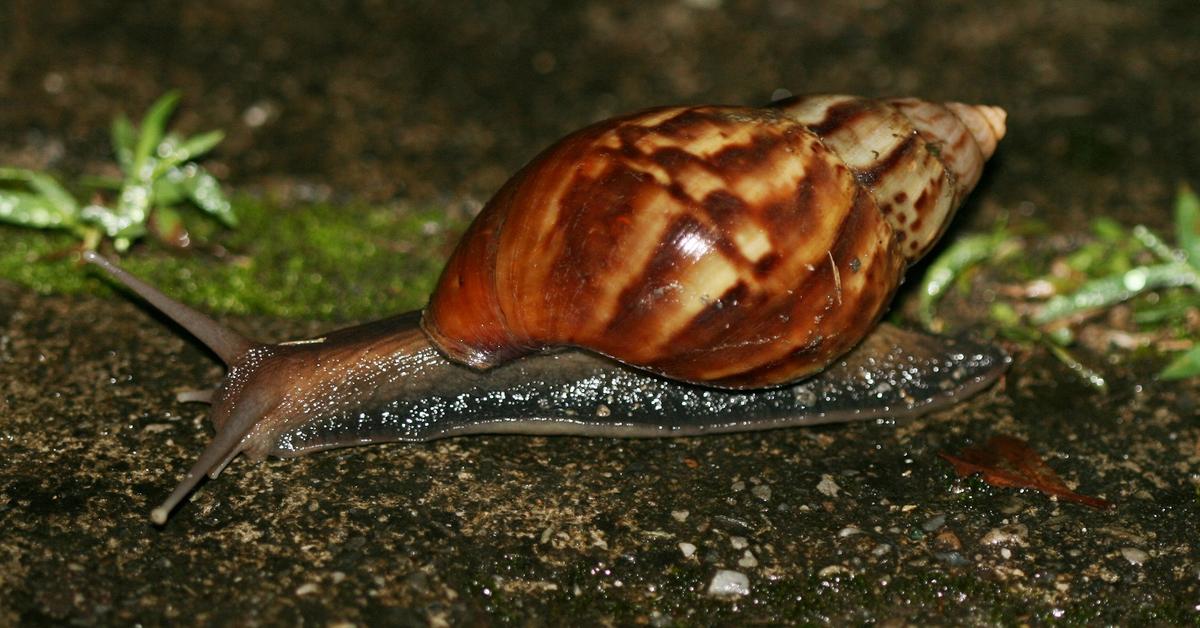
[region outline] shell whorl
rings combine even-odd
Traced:
[[[485,368],[528,353],[559,346],[579,346],[675,379],[724,387],[776,386],[812,374],[854,346],[878,321],[900,282],[904,268],[931,247],[1003,133],[1002,111],[976,108],[957,109],[910,100],[878,101],[838,96],[792,98],[765,108],[703,106],[658,108],[597,123],[564,138],[537,157],[503,187],[471,226],[447,266],[421,323],[435,344],[454,360]]]
[[[1005,111],[996,107],[950,103],[938,104],[911,98],[876,100],[840,95],[799,96],[772,104],[816,133],[853,170],[859,183],[870,192],[896,232],[902,251],[910,263],[922,257],[936,243],[958,207],[979,180],[984,164],[1005,134]]]

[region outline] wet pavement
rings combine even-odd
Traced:
[[[503,436],[351,449],[258,464],[238,460],[159,528],[146,517],[210,437],[201,407],[176,403],[175,393],[217,382],[222,370],[212,357],[134,302],[86,296],[42,296],[0,279],[0,624],[463,624],[835,622],[1196,622],[1200,584],[1195,528],[1200,502],[1200,386],[1154,380],[1157,363],[1113,357],[1109,393],[1095,392],[1043,353],[1010,346],[1016,361],[1005,380],[967,403],[922,419],[707,437],[648,441]],[[563,5],[330,3],[302,11],[276,2],[157,3],[137,12],[15,0],[0,8],[0,162],[78,173],[107,161],[107,126],[113,110],[139,111],[170,85],[186,93],[180,124],[189,131],[224,127],[230,134],[212,168],[237,188],[293,202],[321,199],[477,206],[513,171],[555,137],[608,114],[672,102],[757,103],[791,90],[913,95],[999,104],[1009,111],[1009,136],[948,238],[997,221],[1043,220],[1057,242],[1081,241],[1096,214],[1168,230],[1170,200],[1178,180],[1199,178],[1200,13],[1188,2],[843,3],[836,12],[815,3],[693,1]],[[1117,504],[1107,512],[956,476],[937,452],[958,450],[998,433],[1025,437],[1076,490]],[[241,317],[226,322],[259,338],[305,337],[329,326],[300,321]]]

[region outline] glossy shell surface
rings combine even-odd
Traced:
[[[422,320],[433,342],[454,360],[484,368],[549,347],[578,346],[674,379],[724,387],[770,387],[809,376],[849,350],[879,321],[907,265],[930,248],[975,180],[1003,131],[1003,112],[991,108],[931,104],[913,100],[875,101],[839,95],[794,98],[763,108],[707,106],[659,108],[601,122],[574,133],[544,151],[504,186],[471,226],[447,266]]]

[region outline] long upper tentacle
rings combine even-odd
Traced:
[[[205,315],[167,296],[157,289],[125,271],[114,263],[94,251],[83,252],[83,260],[99,267],[124,286],[136,293],[189,332],[209,348],[228,365],[233,365],[256,344]]]

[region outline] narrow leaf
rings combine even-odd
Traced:
[[[1188,184],[1183,184],[1178,191],[1175,202],[1175,216],[1177,244],[1187,255],[1189,263],[1200,271],[1200,199]]]
[[[58,212],[63,216],[73,219],[78,213],[78,206],[76,201],[54,178],[47,174],[29,171],[26,178],[31,188],[55,206]]]
[[[1033,322],[1040,325],[1084,311],[1106,307],[1128,300],[1143,292],[1157,289],[1182,286],[1200,286],[1200,276],[1194,268],[1184,263],[1171,263],[1151,266],[1139,266],[1121,274],[1088,281],[1075,292],[1069,295],[1060,295],[1051,299],[1032,318]]]
[[[184,141],[166,142],[160,144],[158,155],[160,161],[156,167],[156,174],[160,175],[189,161],[195,159],[211,150],[224,138],[224,132],[218,130],[193,136]]]
[[[183,151],[188,155],[186,159],[190,160],[195,159],[207,153],[211,150],[223,140],[225,135],[223,131],[219,130],[214,130],[204,133],[195,135],[184,141],[181,147]]]
[[[178,168],[168,172],[166,176],[154,179],[152,185],[153,192],[152,197],[155,208],[168,207],[178,204],[189,198],[190,191],[181,178],[173,175],[181,171]]]
[[[124,186],[121,191],[115,209],[100,205],[89,205],[81,210],[81,216],[85,221],[98,227],[111,238],[120,238],[130,241],[145,233],[145,222],[149,212],[151,195],[149,184],[140,184],[132,183]]]
[[[51,175],[27,169],[0,167],[0,180],[24,181],[36,194],[41,196],[54,205],[57,211],[65,216],[73,217],[77,214],[78,208],[76,201]]]
[[[41,228],[47,228],[70,227],[76,225],[76,215],[72,213],[63,213],[57,205],[42,195],[25,192],[6,190],[0,190],[0,221],[28,227]]]
[[[134,158],[134,152],[136,148],[136,133],[131,122],[127,116],[120,114],[113,121],[111,128],[111,139],[115,156],[121,170],[128,175],[132,174]]]
[[[1176,358],[1159,374],[1162,379],[1172,380],[1195,377],[1200,375],[1200,345],[1198,345]]]
[[[945,250],[929,267],[922,280],[920,288],[919,310],[922,323],[928,328],[933,328],[936,304],[949,289],[956,278],[973,266],[989,259],[1003,255],[1002,249],[1014,247],[1016,242],[1006,239],[999,233],[967,236],[959,239]]]
[[[176,107],[180,98],[180,93],[176,90],[172,90],[163,95],[152,105],[143,119],[140,126],[136,146],[133,157],[133,170],[132,174],[136,177],[143,177],[148,175],[142,172],[153,151],[163,139],[167,120]]]
[[[184,188],[193,202],[204,211],[214,216],[228,227],[236,227],[238,222],[231,204],[223,192],[218,180],[201,167],[192,164],[182,170],[189,175],[184,178]]]

